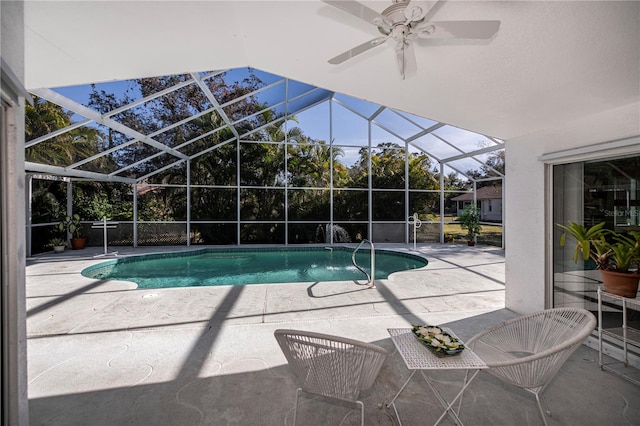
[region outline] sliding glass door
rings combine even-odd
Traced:
[[[597,287],[601,282],[600,275],[592,261],[573,261],[574,244],[567,243],[564,248],[560,247],[559,242],[562,231],[556,224],[567,224],[570,220],[588,227],[604,221],[605,227],[622,234],[635,230],[640,230],[640,155],[629,157],[554,165],[553,170],[553,267],[553,307],[573,306],[583,307],[592,311],[597,311]]]

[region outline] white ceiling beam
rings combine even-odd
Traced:
[[[281,122],[285,122],[287,117],[283,116],[279,118],[247,132],[241,135],[240,135],[239,139],[241,139],[247,136],[257,132],[272,125],[275,125]],[[260,142],[258,141],[251,141],[254,142]]]
[[[52,132],[37,138],[31,140],[25,143],[25,148],[31,147],[37,144],[65,133],[85,125],[94,121],[90,119],[86,119],[81,121],[74,123],[61,129],[56,130]]]
[[[298,114],[316,106],[320,104],[329,100],[330,98],[328,97],[326,98],[324,98],[317,101],[296,111],[295,114],[290,114],[292,113],[287,114],[287,117],[294,116],[297,114]]]
[[[168,88],[162,90],[153,94],[130,103],[121,107],[115,109],[104,114],[103,113],[103,117],[110,117],[152,100],[160,97],[184,87],[194,83],[194,79],[192,79],[182,82]]]
[[[277,81],[266,86],[264,86],[254,91],[233,99],[225,103],[220,105],[221,108],[224,108],[238,102],[262,92],[284,83],[286,79],[282,79]]]
[[[501,180],[505,177],[504,176],[500,176],[498,177],[489,177],[485,178],[475,179],[476,182],[490,181]]]
[[[403,137],[387,127],[380,123],[374,120],[371,120],[372,123],[386,131],[404,142],[406,142],[404,137]]]
[[[97,154],[75,163],[67,167],[69,169],[74,169],[80,166],[107,155],[124,148],[139,141],[135,139],[132,139],[124,143],[111,148],[98,154]]]
[[[444,162],[433,155],[426,150],[418,146],[414,145],[411,143],[415,148],[426,154],[431,158],[432,158],[455,171],[455,172],[464,176],[468,179],[471,179],[469,175],[465,172],[460,170],[456,167]]]
[[[180,126],[202,116],[215,111],[214,106],[203,111],[191,116],[185,118],[177,122],[160,129],[153,132],[148,135],[150,137],[154,137],[175,128]]]
[[[200,135],[185,142],[177,146],[176,149],[181,149],[197,141],[206,137],[214,134],[229,127],[229,126],[225,124],[224,126],[217,128]],[[188,158],[193,158],[193,155]]]
[[[474,157],[474,155],[479,155],[483,152],[477,153],[483,149],[474,151],[474,153],[468,153],[459,148],[452,143],[440,136],[435,133],[431,133],[435,137],[461,153],[460,155],[451,158],[457,158],[454,160],[442,160],[451,168],[450,162],[455,161],[462,159],[469,158],[481,165],[486,166],[486,163]],[[492,167],[487,167],[489,170],[494,172],[501,176],[505,176],[503,174]],[[503,148],[495,146],[491,147],[483,148],[485,149],[490,148],[488,152],[498,150]]]
[[[152,176],[162,172],[168,169],[175,167],[181,163],[185,162],[187,160],[177,160],[177,161],[163,167],[159,169],[153,171],[137,179],[138,182],[143,181],[148,178]]]
[[[218,70],[210,72],[210,73],[203,76],[202,75],[202,80],[207,80],[219,75],[223,74],[231,70],[229,69],[224,69],[222,70]]]
[[[488,136],[484,135],[487,139],[498,145],[504,145],[504,141],[502,141],[498,139]]]
[[[467,154],[463,150],[447,140],[435,133],[431,133],[432,135],[449,146],[457,151],[462,154]]]
[[[494,145],[470,152],[454,156],[443,159],[444,162],[456,161],[457,160],[462,159],[473,156],[487,153],[504,149],[504,146],[496,146]]]
[[[114,176],[119,174],[125,171],[135,167],[146,162],[150,160],[158,157],[165,154],[165,152],[157,152],[133,163],[119,169],[113,172],[109,173],[109,176]]]
[[[231,130],[238,139],[239,135],[237,131],[233,126],[230,119],[217,100],[209,88],[198,74],[194,73],[190,73],[196,82],[211,104],[213,105],[227,125],[229,125]]]
[[[272,110],[280,106],[284,106],[287,107],[290,102],[297,100],[305,96],[321,89],[317,88],[315,88],[296,96],[296,97],[276,103],[254,113],[237,120],[230,124],[234,126],[239,123],[248,119],[252,118],[261,114],[265,111]],[[285,117],[289,117],[305,110],[322,102],[326,101],[329,97],[315,102],[309,106],[296,111],[292,114],[289,110],[285,115]],[[250,93],[242,97],[247,97],[258,92],[258,91]],[[232,104],[229,102],[225,104],[224,103],[223,107]]]
[[[334,98],[335,93],[329,92],[330,95],[296,111],[289,111],[288,104],[323,89],[314,87],[290,99],[268,106],[266,110],[274,110],[282,105],[288,108],[285,115],[250,131],[240,136],[235,126],[265,112],[259,111],[233,122],[223,109],[234,104],[285,83],[288,89],[288,79],[282,78],[258,89],[222,104],[217,101],[205,80],[210,79],[226,71],[218,71],[202,76],[198,73],[190,73],[191,79],[135,101],[102,115],[55,92],[48,89],[36,89],[33,93],[86,117],[84,121],[76,123],[29,142],[31,146],[94,121],[134,138],[124,144],[88,158],[65,168],[65,170],[71,170],[140,141],[161,151],[118,170],[107,176],[112,177],[166,153],[173,155],[179,159],[162,169],[172,167],[187,159],[196,158],[231,142],[255,133],[272,125],[279,125],[290,117],[332,98],[343,107],[360,117],[371,122],[395,137],[414,147],[459,173],[468,177],[466,173],[461,171],[447,163],[465,158],[470,158],[481,164],[485,164],[472,156],[501,149],[505,143],[490,137],[484,136],[497,145],[468,153],[433,132],[446,124],[437,123],[427,129],[389,107],[381,106],[368,117]],[[129,127],[109,118],[112,116],[180,89],[194,83],[197,85],[211,103],[212,107],[144,136]],[[218,111],[225,122],[224,126],[193,138],[177,147],[171,148],[157,141],[152,138],[214,111]],[[374,119],[389,108],[393,113],[422,130],[406,139]],[[429,133],[457,151],[461,154],[444,159],[440,159],[430,154],[428,150],[416,146],[412,142]],[[220,131],[228,127],[236,137],[202,150],[191,156],[182,153],[178,150],[206,137]],[[497,170],[490,169],[501,175]]]
[[[370,116],[366,116],[340,101],[340,100],[336,98],[332,95],[332,101],[343,107],[351,112],[368,121],[370,120]]]
[[[234,137],[226,141],[222,142],[221,142],[204,150],[200,151],[196,154],[191,157],[191,159],[194,159],[206,154],[221,147],[230,143],[231,142],[236,141],[236,137]]]
[[[72,170],[62,167],[29,162],[25,162],[25,171],[44,173],[63,176],[83,178],[92,180],[103,181],[107,181],[127,183],[135,183],[137,182],[133,179],[116,176],[112,176],[99,173],[79,170]]]
[[[417,127],[422,131],[427,130],[423,126],[419,124],[392,108],[388,108],[389,110],[401,118],[408,122]]]
[[[249,119],[257,116],[262,114],[267,111],[272,110],[280,106],[286,105],[286,101],[283,101],[276,104],[269,106],[268,107],[261,110],[255,112],[249,115],[239,119],[231,123],[232,125],[233,126]],[[282,117],[277,117],[280,118]]]
[[[460,174],[468,179],[473,180],[467,173],[466,171],[462,171],[458,168],[454,166],[453,166],[449,163],[443,163],[443,165],[450,168],[456,172],[456,173]]]
[[[315,92],[325,90],[317,87],[313,87],[313,88],[307,91],[297,95],[287,100],[289,102],[295,101],[304,97]]]
[[[408,142],[411,142],[419,138],[428,134],[430,134],[434,131],[446,125],[445,123],[437,123],[432,126],[408,138],[407,139]]]
[[[372,121],[386,109],[386,107],[385,106],[381,106],[367,119],[371,121]]]
[[[105,118],[97,112],[66,97],[50,89],[44,88],[32,90],[32,93],[47,100],[57,104],[73,112],[83,116],[128,136],[141,141],[155,148],[182,159],[186,159],[187,156],[155,140],[110,118]]]
[[[485,166],[488,170],[493,172],[497,174],[502,177],[504,177],[504,174],[493,167],[487,166],[486,162],[482,161],[478,159],[472,154],[467,154],[467,157],[470,158],[482,166]]]

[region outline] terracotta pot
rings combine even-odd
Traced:
[[[602,277],[605,291],[612,294],[629,298],[636,298],[640,277],[640,273],[622,273],[614,271],[600,270]]]
[[[468,245],[469,246],[475,246],[475,241],[473,240],[469,240],[467,241]]]
[[[72,238],[71,241],[71,245],[73,250],[77,250],[84,249],[86,244],[86,238]]]

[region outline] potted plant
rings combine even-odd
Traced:
[[[66,242],[63,238],[55,237],[51,239],[47,245],[48,247],[52,247],[54,252],[59,253],[59,252],[63,252],[66,246]]]
[[[573,259],[576,264],[580,256],[585,260],[591,259],[595,262],[596,268],[600,271],[605,291],[624,297],[635,298],[637,293],[640,280],[640,232],[632,231],[625,235],[604,228],[605,221],[588,228],[574,222],[570,221],[568,226],[557,224],[565,231],[560,238],[560,245],[564,247],[567,233],[576,241]]]
[[[475,245],[475,237],[480,234],[481,229],[480,222],[480,211],[475,205],[471,204],[466,206],[463,210],[461,214],[458,218],[458,222],[463,230],[466,229],[467,231],[467,241],[469,246]]]
[[[81,220],[79,214],[75,214],[71,216],[66,216],[58,225],[58,229],[61,231],[68,231],[72,236],[71,241],[71,245],[74,250],[83,249],[86,244],[86,239],[83,235],[83,228],[81,224]]]

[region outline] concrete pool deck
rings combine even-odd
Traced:
[[[41,254],[27,260],[27,318],[30,425],[291,425],[296,385],[272,332],[279,328],[303,329],[349,337],[380,345],[391,351],[373,388],[362,394],[367,425],[395,425],[392,411],[379,407],[391,399],[410,374],[385,329],[417,323],[447,324],[463,339],[516,314],[504,309],[504,252],[492,246],[420,245],[417,250],[430,261],[425,269],[395,273],[389,279],[376,281],[376,290],[346,282],[336,282],[158,289],[138,289],[131,283],[82,278],[80,270],[105,260],[93,258],[102,248]],[[598,368],[597,352],[583,345],[565,365],[543,395],[553,416],[547,418],[550,425],[640,425],[640,388]],[[498,381],[488,374],[480,374],[465,394],[461,418],[467,425],[542,425],[533,396]],[[414,379],[396,403],[403,425],[433,424],[443,410],[425,383]],[[298,414],[298,425],[357,425],[360,421],[357,407],[302,396]],[[446,396],[452,395],[462,385],[463,371],[432,374]],[[182,247],[117,248],[120,256],[186,249]],[[407,245],[382,245],[378,247],[413,252]],[[441,424],[454,424],[447,416]]]

